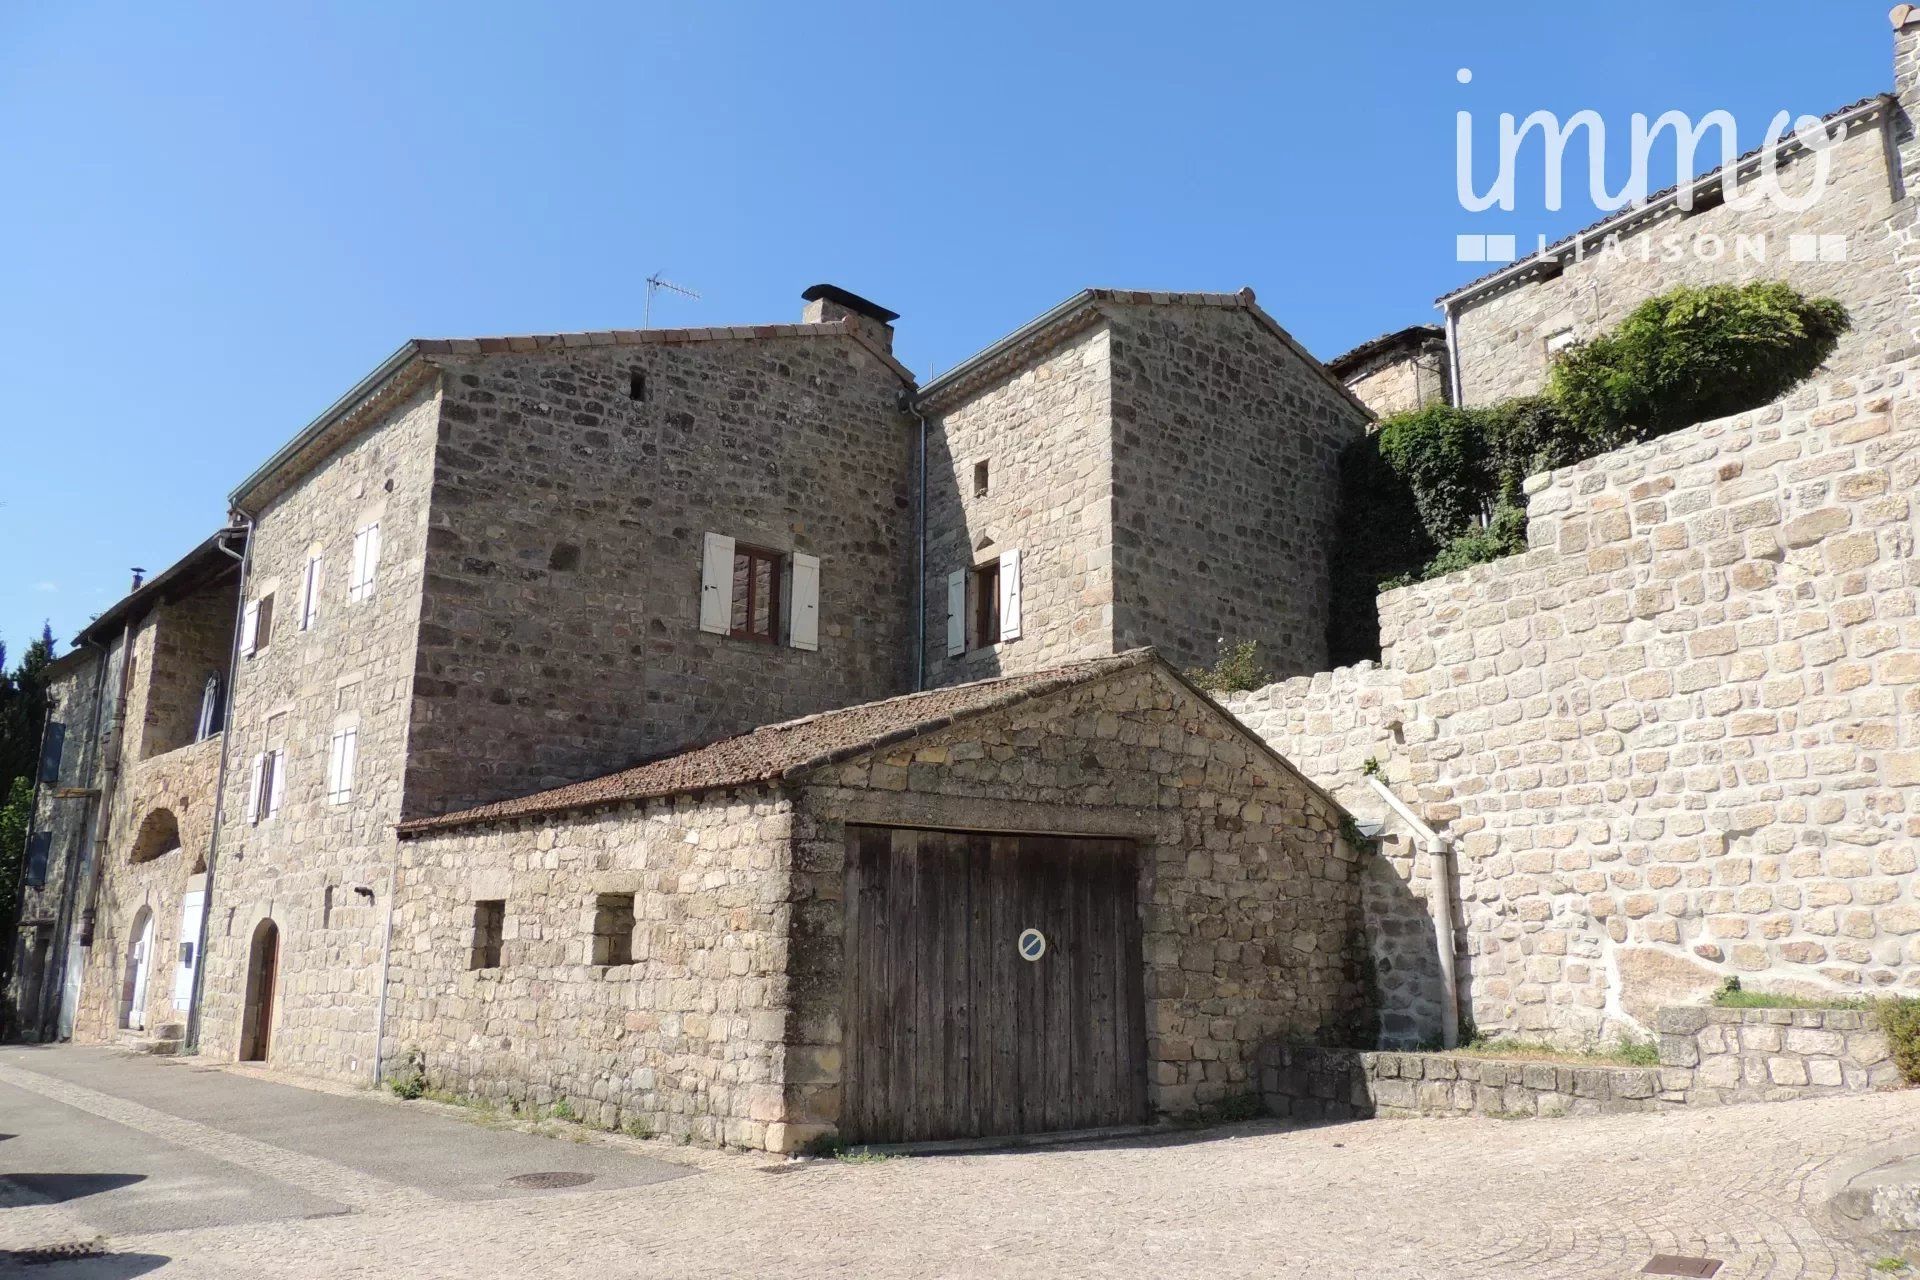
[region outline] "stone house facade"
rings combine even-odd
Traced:
[[[1147,650],[875,703],[783,724],[585,784],[403,825],[389,1008],[389,1051],[417,1059],[434,1086],[538,1108],[563,1100],[593,1122],[786,1151],[840,1132],[876,1067],[859,1068],[913,1035],[935,1035],[981,1011],[944,1005],[877,1032],[851,1004],[844,978],[861,928],[850,922],[849,843],[857,830],[1069,835],[1125,844],[1128,907],[1142,922],[1139,950],[1101,953],[1139,970],[1146,1099],[1155,1112],[1179,1112],[1251,1090],[1257,1045],[1277,1035],[1349,1036],[1368,1016],[1355,946],[1359,924],[1357,853],[1339,837],[1339,808]],[[1092,1076],[1099,1067],[1070,1034],[1086,1006],[1072,1000],[1048,1007],[1055,1069]],[[936,933],[925,900],[865,926],[908,940]],[[936,1079],[930,1088],[983,1092],[978,1066],[973,1077]],[[921,966],[985,962],[958,954],[920,956]],[[1088,945],[1063,918],[1055,949]],[[1021,970],[1008,926],[1001,965]],[[601,917],[610,899],[621,907],[611,927]]]
[[[1446,330],[1436,325],[1419,325],[1403,329],[1374,338],[1326,362],[1328,371],[1341,381],[1381,419],[1434,405],[1452,403]]]
[[[1799,211],[1772,200],[1721,200],[1717,175],[1667,190],[1438,299],[1451,333],[1452,373],[1459,403],[1475,407],[1542,390],[1556,352],[1612,328],[1643,300],[1679,285],[1737,284],[1759,279],[1783,279],[1810,297],[1831,295],[1847,306],[1854,323],[1825,368],[1836,376],[1868,372],[1910,355],[1915,346],[1913,188],[1920,171],[1913,149],[1913,116],[1920,94],[1913,67],[1911,18],[1896,27],[1895,91],[1862,99],[1823,118],[1834,143],[1822,157],[1794,145],[1742,157],[1742,181],[1749,182],[1766,167],[1775,169],[1780,189],[1797,198],[1813,190],[1821,165],[1828,171],[1818,198]]]
[[[1258,307],[1252,294],[1168,294],[1088,289],[924,386],[914,402],[928,429],[925,681],[931,685],[1027,671],[1150,643],[1182,666],[1212,663],[1221,641],[1257,640],[1278,671],[1303,674],[1324,667],[1329,555],[1337,509],[1339,452],[1371,422],[1369,410]]]

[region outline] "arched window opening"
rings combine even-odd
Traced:
[[[176,817],[171,810],[163,808],[151,811],[142,822],[135,837],[129,860],[136,864],[150,861],[180,849],[181,841]]]

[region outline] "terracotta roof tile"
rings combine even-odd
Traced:
[[[580,783],[444,815],[405,822],[397,830],[405,836],[568,811],[775,781],[794,777],[853,755],[940,728],[961,718],[1010,705],[1157,661],[1154,649],[1145,648],[1032,673],[997,678],[857,705],[777,724]]]

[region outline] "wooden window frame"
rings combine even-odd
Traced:
[[[738,569],[742,560],[747,561],[744,579],[744,598],[731,603],[743,606],[741,615],[745,620],[744,626],[729,626],[728,633],[731,637],[757,643],[776,645],[780,642],[782,594],[782,581],[785,570],[785,554],[773,550],[735,543],[733,576],[736,582],[743,578]],[[763,634],[752,629],[756,611],[756,574],[753,567],[760,562],[768,565],[767,631]]]
[[[1001,566],[999,558],[973,566],[970,575],[972,648],[983,649],[1000,643],[1001,630],[1000,603],[1001,591],[1000,586]]]

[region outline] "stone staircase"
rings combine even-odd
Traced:
[[[170,1021],[158,1024],[148,1030],[121,1030],[116,1037],[116,1045],[127,1052],[167,1056],[178,1055],[183,1047],[186,1028],[183,1022]]]

